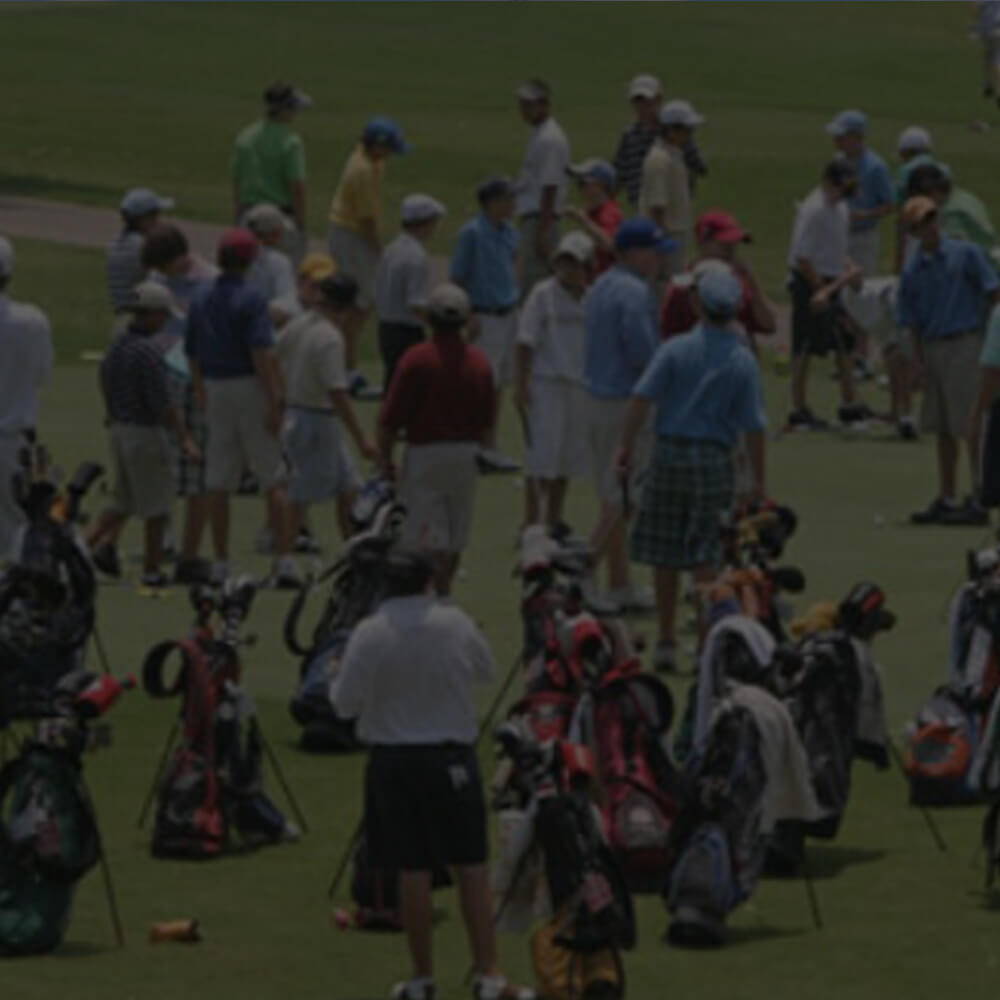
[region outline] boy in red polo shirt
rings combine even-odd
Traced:
[[[739,245],[751,242],[751,236],[730,213],[720,210],[712,210],[702,214],[694,224],[698,255],[694,265],[704,260],[721,260],[729,265],[740,281],[743,289],[743,298],[735,319],[743,326],[752,349],[756,350],[754,335],[771,334],[776,330],[777,322],[773,306],[759,285],[751,268],[738,252]],[[699,321],[694,302],[694,275],[689,271],[674,277],[667,289],[661,314],[661,329],[664,339],[691,330]]]
[[[564,213],[579,224],[594,241],[593,278],[607,270],[615,260],[614,238],[623,220],[622,210],[614,196],[616,184],[616,170],[606,161],[592,158],[567,168],[567,172],[578,181],[583,210],[569,206]]]
[[[496,411],[496,393],[491,366],[485,352],[465,341],[462,334],[471,316],[471,303],[465,292],[455,284],[440,284],[428,297],[427,316],[433,335],[429,341],[409,348],[400,361],[379,416],[378,449],[383,470],[393,476],[393,449],[400,436],[405,436],[407,446],[400,479],[400,494],[408,509],[403,533],[402,544],[425,551],[434,565],[436,591],[448,594],[471,528],[477,473],[476,456],[481,446],[490,438]]]

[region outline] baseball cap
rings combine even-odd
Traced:
[[[909,227],[915,226],[925,220],[929,215],[938,213],[938,206],[932,199],[925,196],[917,196],[906,200],[902,210],[902,219],[904,224]]]
[[[704,124],[706,120],[704,116],[697,112],[687,100],[673,100],[666,103],[660,111],[660,123],[665,126],[678,125],[693,127]]]
[[[120,211],[127,215],[137,217],[160,211],[167,211],[173,208],[175,204],[174,199],[161,196],[146,188],[134,188],[127,191],[120,204]]]
[[[314,252],[306,255],[299,264],[298,275],[314,281],[319,281],[336,273],[337,269],[336,261],[326,253]]]
[[[868,121],[867,115],[859,110],[851,109],[839,112],[825,127],[826,132],[832,136],[837,137],[858,133],[863,134],[867,131]]]
[[[384,116],[375,116],[366,123],[362,135],[362,140],[367,143],[375,143],[386,146],[393,152],[399,154],[405,154],[412,149],[411,145],[405,140],[402,128],[395,120]]]
[[[418,193],[405,196],[401,205],[401,220],[404,224],[422,222],[443,217],[447,213],[444,205],[429,195]]]
[[[636,76],[630,81],[627,92],[629,100],[639,97],[649,98],[653,98],[662,94],[662,86],[659,80],[656,76],[649,74],[641,74]]]
[[[654,249],[662,253],[668,253],[678,248],[679,244],[671,238],[650,219],[642,218],[635,218],[625,221],[619,228],[615,237],[615,245],[618,250],[643,249]]]
[[[598,158],[590,158],[577,164],[572,164],[566,168],[567,174],[579,180],[596,180],[610,188],[615,186],[617,176],[614,167],[606,161]]]
[[[277,206],[267,203],[259,203],[250,208],[244,218],[244,223],[254,234],[261,235],[272,233],[276,231],[286,231],[292,229],[292,223],[288,218]]]
[[[318,290],[326,304],[340,308],[347,308],[353,306],[356,302],[359,289],[358,282],[350,275],[342,272],[327,275],[318,281]]]
[[[133,311],[158,311],[173,312],[175,307],[174,299],[167,287],[159,282],[151,281],[144,281],[135,286],[128,308]]]
[[[695,287],[703,307],[709,312],[729,316],[737,314],[742,301],[743,291],[740,281],[729,267],[722,262],[714,262],[716,266],[702,268],[701,272],[695,277]]]
[[[910,126],[901,131],[897,143],[897,149],[901,152],[926,152],[932,150],[933,146],[932,138],[929,131],[919,126]]]
[[[430,293],[427,304],[427,312],[432,317],[443,320],[451,320],[457,322],[463,322],[468,319],[471,313],[471,304],[468,296],[464,290],[455,284],[447,282],[438,285]]]
[[[584,233],[577,230],[566,234],[560,239],[552,258],[557,258],[561,256],[569,256],[582,263],[589,261],[594,251],[593,241]]]
[[[241,227],[230,227],[223,231],[218,242],[218,252],[226,250],[232,251],[235,256],[246,262],[252,261],[258,252],[260,245],[256,237],[249,229]]]
[[[13,246],[7,238],[0,236],[0,277],[9,278],[13,274],[15,259],[15,255]]]
[[[515,192],[514,184],[508,176],[495,176],[489,178],[481,183],[476,190],[477,198],[480,204],[484,204],[496,198],[512,196]]]
[[[313,100],[308,94],[288,83],[281,81],[276,81],[266,88],[263,94],[263,98],[266,104],[276,109],[289,109],[296,110],[308,108],[313,105]]]
[[[751,234],[744,229],[732,214],[723,210],[710,210],[699,216],[695,223],[695,231],[696,239],[700,242],[712,241],[731,244],[752,241]]]
[[[533,78],[524,82],[516,89],[515,93],[519,100],[534,102],[532,101],[548,100],[551,96],[551,89],[545,81],[537,78]]]

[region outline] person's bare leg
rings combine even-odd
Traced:
[[[621,511],[607,504],[602,504],[599,520],[590,534],[589,543],[592,551],[595,567],[606,557],[609,542],[616,524],[621,518]]]
[[[945,499],[953,500],[957,498],[957,478],[958,440],[949,435],[940,433],[937,436],[937,455],[940,496]]]
[[[124,515],[117,511],[105,510],[99,517],[92,529],[86,534],[85,538],[88,548],[93,549],[105,543],[116,544],[127,519]]]
[[[187,561],[197,559],[208,516],[208,497],[204,494],[187,497],[185,504],[185,518],[183,531],[181,559]]]
[[[412,961],[414,978],[431,978],[433,974],[432,931],[433,916],[431,887],[432,883],[431,873],[426,871],[404,871],[400,871],[400,915]]]
[[[978,498],[979,494],[980,478],[980,436],[978,432],[970,434],[966,440],[967,445],[970,473],[970,492],[974,498]]]
[[[336,500],[336,510],[338,526],[342,539],[346,541],[353,533],[353,527],[351,519],[351,511],[356,495],[355,491],[349,491],[337,495]]]
[[[159,571],[163,556],[163,546],[164,536],[168,521],[168,515],[159,516],[145,519],[144,526],[144,551],[143,568],[145,573],[154,573]]]
[[[287,530],[291,539],[296,539],[300,529],[305,520],[306,509],[305,505],[287,499],[286,508],[286,514],[288,522]]]
[[[490,449],[496,449],[497,445],[497,432],[499,427],[504,391],[503,385],[497,385],[495,391],[495,401],[494,420],[486,438],[486,447]]]
[[[844,350],[836,349],[836,364],[839,382],[841,401],[843,405],[852,405],[856,399],[855,387],[853,375],[853,357]]]
[[[440,597],[450,596],[453,579],[460,562],[460,553],[437,551],[428,554],[433,567],[433,578],[435,590]]]
[[[679,584],[679,574],[678,570],[662,567],[656,567],[654,573],[654,585],[657,608],[659,635],[659,641],[676,642],[676,615]]]
[[[463,920],[467,932],[473,965],[477,974],[491,977],[499,975],[498,958],[491,889],[488,868],[485,864],[466,866],[457,866],[454,870],[458,888]]]
[[[791,393],[793,410],[801,410],[807,408],[806,393],[810,358],[807,351],[793,357],[791,377]]]
[[[563,520],[565,501],[568,489],[568,480],[564,477],[546,481],[545,497],[546,501],[546,521],[550,526],[554,526]]]
[[[609,590],[618,591],[627,588],[630,584],[630,567],[627,548],[627,520],[620,516],[611,531],[607,551],[607,574]]]
[[[710,584],[718,574],[718,568],[710,566],[695,567],[691,572],[696,586],[695,591],[698,596],[697,609],[698,644],[699,650],[703,642],[708,629],[708,623],[700,597],[704,590],[704,586]]]
[[[532,477],[526,477],[524,483],[524,526],[542,523],[542,513],[547,487],[547,481]]]
[[[208,515],[215,557],[218,560],[224,562],[228,560],[229,526],[229,498],[227,493],[223,491],[213,491],[207,494]]]
[[[291,553],[295,535],[292,531],[292,519],[289,513],[289,505],[285,488],[279,485],[267,490],[268,518],[273,540],[275,555],[279,557],[286,556]]]

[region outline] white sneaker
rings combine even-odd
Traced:
[[[581,582],[581,594],[585,605],[591,613],[600,616],[612,616],[620,614],[623,609],[619,601],[615,600],[610,593],[600,593],[592,576],[587,576]]]
[[[300,589],[303,583],[301,575],[295,559],[290,556],[283,556],[275,560],[270,579],[270,585],[275,589]]]
[[[640,587],[631,585],[616,589],[608,592],[607,598],[617,604],[623,612],[646,613],[656,610],[655,595],[651,587],[646,586]]]
[[[412,979],[395,984],[390,993],[390,1000],[435,1000],[436,994],[436,988],[434,982],[428,979]]]

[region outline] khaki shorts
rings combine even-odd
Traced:
[[[362,309],[367,309],[373,306],[375,279],[379,256],[369,243],[354,231],[332,223],[328,233],[329,252],[335,261],[339,272],[348,274],[358,282],[357,306]]]
[[[265,491],[284,481],[286,472],[279,439],[265,427],[267,409],[265,393],[256,376],[205,380],[207,401],[206,414],[208,433],[205,480],[207,491],[238,492],[244,469],[249,468],[259,481],[261,490]]]
[[[871,229],[850,233],[848,240],[848,255],[862,271],[864,277],[871,278],[880,273],[880,229],[876,227]]]
[[[478,331],[475,338],[472,342],[486,354],[490,362],[493,373],[494,383],[497,387],[505,387],[511,384],[513,378],[515,346],[518,327],[518,309],[513,309],[508,313],[501,315],[493,315],[482,313],[475,314]]]
[[[585,428],[588,400],[584,387],[565,379],[537,376],[531,382],[531,398],[528,426],[530,441],[526,449],[525,471],[528,476],[541,479],[574,478],[585,476],[589,470],[589,453]]]
[[[922,346],[926,381],[921,412],[921,430],[957,437],[966,436],[975,395],[983,337],[978,331],[947,338],[925,341]]]
[[[109,429],[109,441],[114,482],[111,509],[121,514],[147,519],[165,516],[170,513],[175,493],[175,477],[176,459],[165,428],[113,423]]]
[[[466,547],[471,526],[477,477],[476,456],[479,446],[471,441],[408,446],[404,460],[401,481],[401,496],[408,510],[402,534],[402,544],[428,551],[458,553]]]
[[[615,467],[615,459],[620,445],[628,399],[608,399],[590,395],[588,399],[586,425],[591,467],[598,496],[603,503],[614,508],[622,508],[624,501],[623,489]],[[628,487],[628,498],[630,506],[635,507],[638,501],[641,483],[649,460],[652,444],[651,420],[640,432],[636,444]]]

